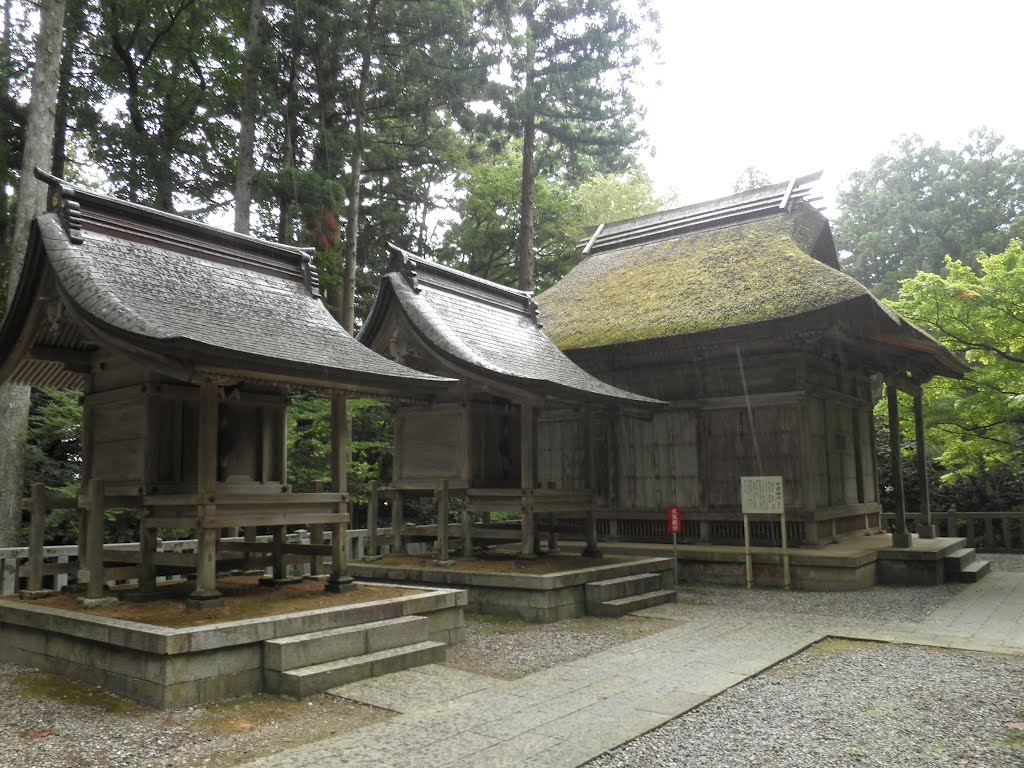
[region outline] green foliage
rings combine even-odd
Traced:
[[[390,478],[392,439],[392,426],[389,406],[383,402],[365,399],[353,399],[346,402],[351,431],[349,444],[348,491],[354,504],[365,504],[368,482],[386,483]],[[316,479],[330,485],[331,408],[329,400],[308,392],[298,392],[293,395],[289,415],[289,481],[298,491],[309,492]]]
[[[733,184],[733,192],[738,193],[763,187],[772,184],[766,173],[756,166],[752,165],[745,168]]]
[[[517,247],[520,220],[519,195],[521,180],[521,141],[510,141],[499,155],[470,165],[455,181],[456,197],[452,210],[459,217],[445,234],[440,259],[448,264],[493,281],[512,286],[517,282]],[[536,277],[537,291],[543,290],[557,282],[579,259],[577,243],[587,235],[588,228],[600,223],[621,220],[654,212],[672,202],[655,194],[652,180],[642,169],[630,173],[593,175],[573,189],[566,181],[542,176],[536,180],[534,203]]]
[[[978,273],[961,261],[946,257],[943,276],[921,272],[903,283],[898,300],[891,305],[911,321],[924,327],[972,366],[964,380],[937,378],[925,387],[925,402],[930,441],[939,452],[937,457],[949,480],[1005,469],[1020,480],[1024,459],[1024,251],[1019,240],[1013,240],[1003,253],[977,257]]]
[[[840,216],[837,222],[836,244],[847,253],[842,256],[844,270],[869,287],[878,297],[895,298],[900,280],[910,278],[920,270],[938,274],[946,254],[974,269],[980,253],[995,253],[1005,248],[1011,238],[1024,236],[1024,152],[1007,145],[1001,136],[984,129],[973,131],[960,149],[947,149],[937,144],[927,145],[920,136],[903,136],[889,153],[877,157],[868,169],[852,174],[839,196]]]

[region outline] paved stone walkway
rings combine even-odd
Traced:
[[[501,681],[435,665],[344,686],[334,691],[337,695],[399,712],[396,717],[347,735],[306,745],[246,764],[245,768],[317,768],[339,766],[358,768],[430,768],[437,766],[468,766],[474,768],[573,768],[609,749],[671,719],[826,636],[921,644],[1024,655],[1024,573],[993,573],[967,589],[919,624],[869,623],[801,615],[779,615],[676,603],[649,609],[639,614],[682,622],[679,626],[513,681]]]

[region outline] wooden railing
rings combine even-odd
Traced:
[[[990,552],[1024,552],[1024,511],[979,511],[981,512],[931,513],[931,520],[936,527],[938,536],[949,537],[961,537],[967,539],[967,546]],[[883,512],[882,519],[883,530],[891,530],[895,524],[895,514]],[[920,516],[918,513],[907,513],[908,529],[914,532]]]
[[[0,548],[0,595],[11,595],[28,588],[32,569],[36,567],[43,586],[49,589],[60,589],[69,583],[80,568],[78,549],[77,545],[43,546],[41,560],[37,566],[30,566],[30,547]],[[350,559],[361,559],[364,555],[368,532],[364,529],[348,530],[348,555]],[[159,552],[192,555],[197,551],[197,539],[163,540]],[[133,559],[132,554],[138,553],[139,546],[137,542],[105,544],[104,553],[110,553],[110,560]],[[138,566],[129,566],[108,569],[108,575],[117,574],[106,581],[110,586],[137,581]],[[289,543],[309,543],[309,531],[301,530],[288,534]],[[180,574],[164,574],[159,580],[192,574],[195,568],[183,566]],[[390,535],[390,528],[380,528],[377,535],[385,542]],[[271,535],[257,536],[257,542],[272,542]],[[231,537],[220,540],[224,542],[245,542],[241,537]],[[306,566],[296,558],[291,567],[301,569]],[[383,543],[383,552],[391,551],[389,543]],[[331,533],[327,530],[324,535],[329,544]]]

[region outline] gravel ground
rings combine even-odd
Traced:
[[[630,616],[614,619],[587,617],[540,625],[495,617],[467,616],[466,640],[448,651],[448,665],[466,671],[503,679],[515,679],[539,670],[574,660],[597,652],[609,647],[675,626],[676,622]]]
[[[1024,710],[1020,661],[894,646],[869,646],[862,668],[838,667],[856,653],[804,654],[728,692],[672,724],[601,759],[600,766],[729,765],[957,765],[1024,766],[1024,747],[1014,755],[998,749],[994,733]],[[323,696],[298,703],[267,696],[171,711],[155,710],[125,702],[84,685],[61,681],[22,667],[0,663],[0,768],[192,768],[233,765],[261,755],[377,722],[391,713]],[[586,618],[539,626],[490,617],[467,616],[467,641],[448,652],[451,667],[510,680],[672,626],[673,622],[629,616],[618,620]],[[736,609],[918,622],[964,587],[949,585],[937,588],[882,588],[852,593],[817,593],[686,586],[680,590],[680,602]],[[918,708],[924,717],[938,717],[912,729],[923,749],[937,750],[938,760],[955,747],[973,751],[968,762],[901,762],[884,751],[911,738],[887,736],[893,720],[915,724]],[[800,732],[822,734],[821,739],[794,740],[786,736],[785,718],[777,724],[778,735],[751,737],[777,706],[798,706],[801,695],[794,680],[828,698],[791,715]],[[628,762],[647,742],[686,727],[685,721],[714,716],[718,725],[696,725],[696,733],[717,734],[715,738],[682,736],[685,742],[666,742],[660,762]],[[875,745],[866,757],[834,751],[832,763],[812,759],[830,734],[833,742]],[[711,750],[731,723],[736,723],[734,743],[701,762],[677,762],[704,749]],[[878,686],[887,681],[922,699],[907,699],[907,711],[886,709],[895,699]],[[997,570],[1024,571],[1023,555],[986,556]],[[773,749],[791,741],[805,751],[775,761]],[[758,753],[745,762],[726,762],[756,741]],[[1024,732],[1003,729],[1006,743]],[[837,712],[833,724],[818,723],[828,712]],[[764,704],[766,692],[780,696],[774,705]],[[980,698],[962,699],[965,689]],[[932,694],[925,684],[945,690]],[[814,683],[818,674],[831,682]],[[755,686],[754,696],[741,695]],[[879,733],[877,744],[867,736]]]
[[[811,768],[858,766],[866,768],[942,768],[946,766],[997,768],[1020,768],[1024,763],[1024,667],[1019,657],[929,649],[920,647],[828,640],[734,687],[687,714],[586,764],[592,768],[664,768],[670,766],[721,768],[760,766]]]

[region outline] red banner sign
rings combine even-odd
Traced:
[[[678,534],[682,533],[681,509],[677,507],[670,507],[667,509],[668,521],[668,525],[669,533],[674,534]]]

